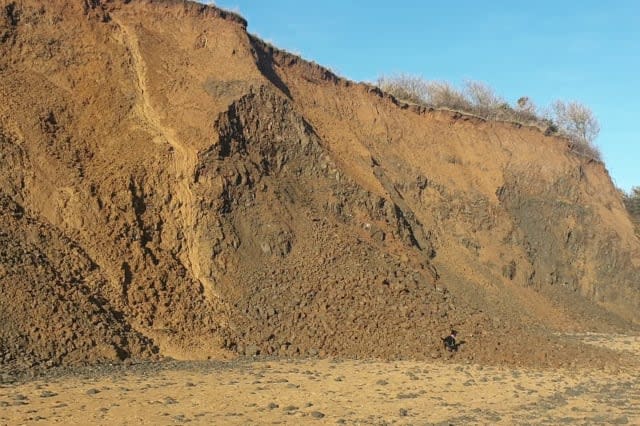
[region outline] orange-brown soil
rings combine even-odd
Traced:
[[[457,113],[404,105],[370,85],[342,80],[323,68],[276,49],[248,34],[242,17],[189,1],[0,0],[0,369],[18,371],[56,366],[161,359],[226,359],[241,355],[303,356],[427,360],[441,358],[441,338],[454,326],[466,342],[458,359],[474,363],[532,366],[581,366],[628,365],[629,355],[557,336],[559,332],[630,332],[638,327],[640,243],[604,165],[572,153],[565,141],[517,124],[485,121]]]

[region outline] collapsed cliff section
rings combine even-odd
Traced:
[[[598,362],[612,355],[553,339],[555,331],[628,327],[637,290],[631,283],[637,266],[637,239],[630,238],[604,169],[571,156],[561,144],[537,131],[443,112],[407,107],[373,88],[341,80],[324,69],[268,47],[248,34],[243,19],[214,8],[183,1],[56,1],[48,3],[26,0],[3,3],[0,69],[1,196],[4,201],[0,232],[6,247],[2,254],[2,358],[11,363],[29,353],[27,364],[57,364],[168,356],[187,359],[262,354],[289,356],[323,355],[386,358],[427,358],[443,356],[440,338],[455,326],[467,342],[461,358],[482,362],[541,363]],[[25,308],[29,299],[45,306],[34,311]],[[609,264],[595,258],[607,254]]]
[[[365,190],[339,169],[310,125],[297,113],[289,100],[273,88],[262,87],[236,101],[216,120],[221,142],[200,154],[197,178],[198,186],[217,188],[218,192],[205,196],[213,203],[207,206],[209,220],[203,222],[202,236],[217,236],[211,243],[212,279],[221,298],[232,301],[234,308],[229,318],[232,335],[227,347],[237,352],[294,355],[319,353],[335,355],[397,357],[410,354],[425,356],[426,347],[437,347],[439,336],[432,330],[446,330],[452,322],[471,322],[474,312],[464,310],[459,316],[447,293],[437,289],[430,265],[428,248],[417,245],[415,234],[426,240],[420,227],[404,220],[408,213],[391,200]]]
[[[261,86],[235,101],[214,122],[219,136],[218,143],[199,153],[195,190],[202,200],[210,200],[204,207],[196,232],[205,248],[203,259],[210,258],[207,276],[214,285],[217,297],[232,304],[225,347],[236,353],[250,355],[304,356],[308,355],[421,359],[442,357],[440,337],[452,327],[464,330],[468,345],[463,358],[480,362],[541,363],[553,366],[563,362],[596,362],[602,354],[556,341],[526,329],[519,319],[505,325],[476,305],[463,303],[444,286],[432,262],[437,256],[431,234],[375,160],[369,165],[380,184],[380,192],[368,190],[342,169],[314,128],[296,110],[293,103],[275,86]],[[523,351],[523,345],[537,349]]]
[[[374,188],[382,184],[388,194],[398,193],[430,234],[437,255],[433,262],[442,277],[440,283],[457,289],[455,295],[494,312],[499,321],[523,321],[556,330],[579,329],[586,327],[623,328],[638,320],[637,311],[639,289],[640,243],[634,235],[628,216],[603,164],[573,153],[567,141],[515,123],[493,122],[455,112],[437,110],[404,104],[366,84],[357,84],[341,79],[322,67],[266,45],[262,45],[272,59],[279,78],[298,107],[338,158],[343,158],[343,166],[364,185]],[[375,159],[378,167],[370,168],[370,157]],[[386,177],[382,180],[376,170],[384,170]]]

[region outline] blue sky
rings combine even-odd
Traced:
[[[469,79],[486,82],[510,102],[526,94],[539,106],[546,106],[556,99],[579,101],[592,109],[600,123],[601,131],[596,143],[602,151],[606,165],[616,185],[627,191],[633,186],[640,186],[640,73],[640,0],[603,1],[541,0],[524,2],[497,0],[483,2],[462,0],[456,2],[426,1],[329,0],[309,2],[301,0],[216,0],[217,6],[238,12],[248,20],[248,30],[275,45],[332,69],[339,75],[357,81],[375,81],[378,76],[405,73],[435,80],[446,80],[458,85]]]

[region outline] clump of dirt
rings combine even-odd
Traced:
[[[539,130],[483,121],[443,111],[411,108],[369,86],[345,81],[323,68],[273,48],[246,33],[246,21],[233,14],[191,2],[55,1],[45,5],[33,0],[5,2],[0,25],[0,303],[0,362],[9,369],[145,358],[207,359],[240,355],[325,356],[428,359],[446,357],[440,338],[456,327],[465,343],[456,357],[474,362],[548,365],[626,362],[610,351],[560,339],[555,332],[626,330],[635,327],[640,294],[634,282],[640,266],[640,242],[603,165],[574,156],[560,140],[545,136]]]

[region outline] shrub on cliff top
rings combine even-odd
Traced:
[[[560,100],[553,103],[547,114],[540,114],[535,105],[528,97],[521,97],[514,107],[495,93],[493,89],[484,83],[475,81],[466,81],[462,91],[447,82],[426,80],[421,77],[401,74],[396,76],[381,76],[376,83],[380,89],[405,102],[437,108],[449,109],[479,116],[485,119],[507,121],[528,125],[536,125],[544,129],[546,134],[560,133],[570,139],[570,149],[578,154],[601,161],[601,153],[594,143],[600,129],[596,117],[589,108],[575,101],[565,102]]]
[[[640,186],[634,186],[628,194],[623,193],[623,199],[625,206],[635,223],[640,224]]]
[[[427,81],[420,77],[406,74],[399,74],[392,77],[388,77],[382,76],[378,78],[377,83],[378,87],[382,90],[405,102],[417,104],[425,104],[427,97]]]
[[[640,238],[640,186],[634,186],[629,193],[627,193],[621,190],[622,198],[625,206],[635,227],[636,235]]]

